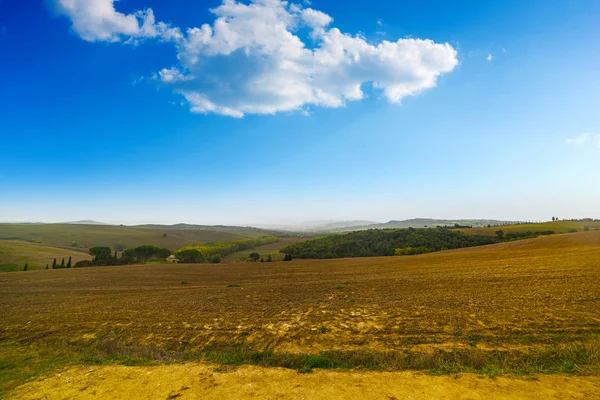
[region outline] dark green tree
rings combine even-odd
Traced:
[[[72,261],[71,256],[70,256],[67,263],[67,268],[71,268],[72,266]]]
[[[61,262],[61,268],[64,268],[65,266],[65,259],[63,258]]]
[[[28,264],[26,263],[24,267],[23,271],[27,271],[28,269]]]
[[[205,260],[201,252],[200,252],[196,250],[191,250],[190,249],[186,250],[180,251],[176,253],[176,257],[183,263],[200,263],[205,262]]]
[[[220,254],[215,254],[217,255],[213,255],[211,259],[211,263],[217,264],[221,262],[222,259]]]
[[[100,246],[96,246],[98,247],[93,247],[89,249],[89,254],[95,257],[94,260],[97,261],[103,261],[107,260],[112,257],[112,252],[110,248],[108,247]]]
[[[49,265],[47,264],[45,269],[48,270],[49,269]]]
[[[259,260],[260,258],[260,254],[256,252],[253,252],[249,254],[248,259],[251,261],[255,262]]]
[[[57,262],[55,257],[52,264],[52,269],[55,269],[57,265]]]
[[[499,230],[495,232],[498,238],[501,239],[504,237],[504,232],[503,230]]]
[[[272,262],[273,260],[271,255],[268,255],[268,257],[266,261],[268,262]]]
[[[265,261],[264,258],[261,258],[260,261],[262,263],[266,262]]]

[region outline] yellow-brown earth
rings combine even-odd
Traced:
[[[230,372],[215,372],[213,368],[200,364],[187,364],[153,367],[134,367],[114,366],[97,368],[83,367],[66,370],[48,379],[24,385],[11,395],[13,399],[30,400],[54,399],[58,400],[77,399],[120,399],[124,400],[159,399],[315,399],[362,399],[367,400],[436,399],[440,400],[471,399],[501,400],[542,399],[584,399],[591,400],[600,398],[600,377],[585,377],[541,376],[535,380],[501,377],[493,378],[476,376],[471,374],[436,377],[410,372],[352,372],[316,371],[311,374],[301,374],[287,369],[267,369],[255,367],[243,367]]]

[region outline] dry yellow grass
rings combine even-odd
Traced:
[[[488,378],[469,374],[454,376],[435,377],[409,372],[385,372],[381,373],[317,371],[312,374],[300,374],[291,370],[247,367],[224,373],[202,364],[186,364],[151,367],[125,367],[121,366],[72,368],[46,380],[25,385],[12,395],[11,399],[28,400],[51,399],[59,400],[76,399],[120,399],[124,400],[141,399],[219,399],[325,399],[329,400],[350,399],[378,400],[382,399],[443,400],[468,399],[511,400],[542,399],[546,400],[579,399],[591,400],[600,398],[600,377],[540,376],[536,381],[508,377]]]

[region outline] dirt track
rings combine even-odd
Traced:
[[[200,364],[182,364],[154,367],[81,367],[65,371],[48,379],[27,384],[18,389],[11,398],[24,400],[45,399],[206,399],[379,399],[391,400],[410,399],[486,399],[490,400],[549,399],[600,399],[600,377],[539,376],[536,380],[503,377],[493,378],[470,375],[435,377],[417,373],[405,372],[385,373],[316,371],[310,374],[303,374],[283,369],[263,369],[256,367],[245,367],[227,372],[215,372],[212,367]]]

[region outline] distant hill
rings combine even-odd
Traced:
[[[376,224],[378,222],[361,220],[351,220],[349,221],[311,221],[293,224],[283,224],[279,225],[275,224],[257,224],[257,226],[266,229],[272,229],[280,231],[303,232],[326,232],[358,226],[364,226],[372,224]]]
[[[75,221],[67,222],[64,224],[79,225],[111,225],[106,223],[90,220],[78,220],[80,221]]]
[[[342,221],[317,224],[305,227],[296,231],[313,232],[341,232],[358,231],[372,229],[391,229],[412,228],[422,228],[442,226],[453,226],[457,224],[461,226],[471,226],[474,228],[486,227],[489,225],[493,226],[520,223],[517,221],[507,221],[487,219],[458,219],[454,220],[444,219],[420,218],[405,220],[393,220],[383,223],[379,223],[368,221]]]
[[[356,226],[352,229],[364,230],[369,229],[383,229],[414,228],[422,228],[442,226],[453,226],[457,224],[463,226],[482,227],[511,224],[519,222],[517,221],[508,221],[485,219],[458,219],[454,220],[444,219],[418,218],[405,220],[393,220],[385,223]]]
[[[175,226],[159,225],[123,226],[88,224],[18,224],[0,223],[0,240],[15,240],[54,246],[67,246],[77,249],[85,249],[95,246],[107,246],[115,249],[130,248],[147,244],[174,250],[186,246],[219,241],[227,241],[273,235],[281,236],[289,236],[290,233],[280,232],[280,235],[274,231],[255,228],[216,226],[218,227],[183,225]]]

